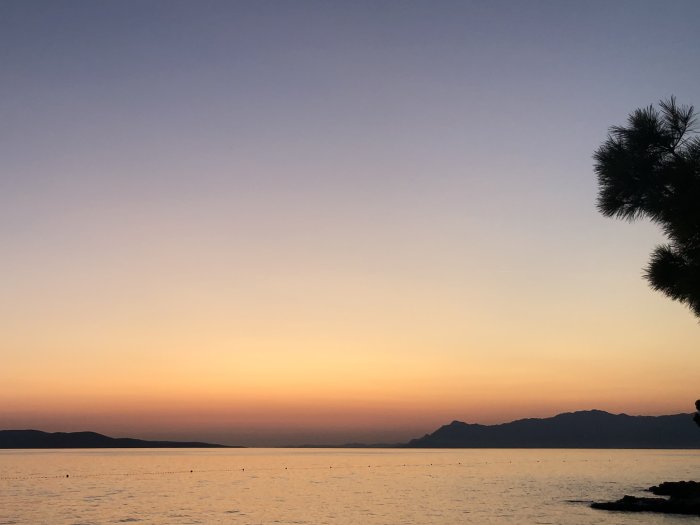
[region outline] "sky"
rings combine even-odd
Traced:
[[[641,277],[651,250],[664,240],[656,225],[606,219],[597,212],[592,155],[612,125],[624,123],[629,112],[674,94],[681,103],[699,104],[700,2],[456,1],[66,1],[0,0],[0,428],[35,428],[50,431],[93,430],[111,435],[159,439],[191,439],[247,445],[408,441],[455,419],[486,424],[594,408],[632,414],[690,413],[700,392],[700,327],[687,308],[652,291]]]

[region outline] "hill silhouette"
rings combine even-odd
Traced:
[[[412,440],[404,446],[412,448],[686,448],[693,449],[700,448],[700,433],[693,423],[692,414],[683,414],[659,416],[632,416],[625,414],[613,414],[599,410],[592,410],[560,414],[553,417],[538,419],[532,418],[494,425],[470,424],[458,421],[454,421],[423,437]]]
[[[151,441],[129,438],[114,438],[93,432],[75,432],[67,433],[61,432],[51,433],[35,430],[0,430],[0,449],[32,449],[55,448],[231,448],[223,445],[195,442]]]

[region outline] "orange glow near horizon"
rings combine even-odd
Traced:
[[[568,339],[571,327],[559,333],[531,328],[525,340],[517,322],[511,323],[512,334],[498,334],[482,326],[465,332],[447,309],[441,315],[425,310],[423,326],[412,326],[410,337],[395,337],[377,327],[364,334],[349,330],[342,336],[327,332],[303,338],[292,321],[273,338],[217,333],[215,321],[200,332],[199,350],[189,351],[191,327],[162,334],[160,343],[153,332],[130,346],[128,329],[122,334],[123,340],[109,338],[98,351],[88,350],[93,335],[88,332],[66,333],[62,336],[70,341],[61,351],[46,355],[41,363],[17,359],[5,363],[16,372],[5,380],[1,401],[0,417],[5,425],[68,431],[91,428],[108,434],[166,438],[170,436],[248,444],[284,444],[298,436],[321,436],[333,443],[352,442],[357,435],[375,441],[405,441],[455,419],[483,423],[496,423],[524,417],[545,417],[561,412],[594,408],[638,414],[689,412],[697,374],[686,364],[693,358],[693,345],[683,346],[681,334],[674,353],[660,360],[640,347],[639,339],[613,353],[601,351],[597,341],[607,336],[599,332],[584,334],[564,352],[556,350]],[[46,334],[24,335],[25,341],[36,340],[37,352],[48,343]],[[646,339],[647,348],[656,348],[660,341]],[[622,345],[613,333],[606,337]],[[53,332],[55,350],[60,340]]]

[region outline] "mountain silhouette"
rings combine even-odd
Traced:
[[[632,416],[625,414],[613,414],[599,410],[591,410],[560,414],[553,417],[540,419],[524,419],[502,424],[492,425],[470,424],[458,421],[454,421],[423,437],[412,440],[404,446],[412,448],[687,448],[691,449],[700,448],[700,432],[693,422],[693,414],[683,414],[659,416]]]
[[[0,430],[0,449],[32,449],[55,448],[230,448],[224,445],[195,442],[151,441],[128,438],[114,438],[93,432],[77,432],[65,433],[61,432],[51,433],[35,430]]]

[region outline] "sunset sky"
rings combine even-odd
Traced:
[[[655,225],[609,220],[597,213],[592,155],[611,125],[624,123],[628,112],[674,94],[680,102],[700,105],[700,2],[589,1],[311,1],[1,1],[0,17],[0,428],[35,428],[50,431],[94,430],[116,436],[204,440],[243,445],[407,441],[452,420],[491,423],[591,408],[634,414],[690,413],[700,393],[700,325],[686,308],[651,290],[641,276],[652,248],[664,239]]]

